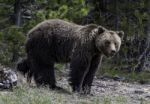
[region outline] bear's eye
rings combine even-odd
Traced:
[[[116,43],[114,43],[116,48],[118,48],[118,44]]]
[[[105,45],[108,45],[106,46],[110,45],[110,41],[106,40],[108,41],[105,41]]]
[[[116,47],[117,45],[117,43],[113,43],[115,44]]]

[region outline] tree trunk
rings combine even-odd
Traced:
[[[140,72],[145,69],[146,62],[148,59],[147,58],[149,57],[146,57],[150,55],[150,18],[148,21],[148,30],[147,28],[148,32],[147,30],[147,36],[146,47],[142,54],[140,56],[138,60],[138,64],[134,67],[134,71],[139,72]],[[148,5],[148,11],[150,14],[150,8]],[[150,1],[148,0],[148,4],[150,4]]]
[[[118,10],[118,2],[119,1],[115,0],[115,29],[118,30],[119,28],[119,22],[120,20]]]
[[[20,27],[21,25],[21,0],[16,0],[14,6],[14,18],[15,16],[14,20],[15,18],[15,23],[17,27]],[[17,56],[18,56],[16,51],[13,51],[13,53],[12,60],[10,61],[15,62],[17,60]]]
[[[21,25],[21,0],[16,0],[14,6],[14,10],[15,20],[16,26],[20,27]]]

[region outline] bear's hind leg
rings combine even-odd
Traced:
[[[38,87],[41,86],[45,86],[49,85],[50,88],[54,89],[56,87],[55,82],[56,84],[54,69],[54,63],[50,63],[49,65],[39,65],[39,67],[36,66],[37,70],[36,68],[36,71],[34,71],[34,79]]]

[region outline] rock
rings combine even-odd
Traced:
[[[18,80],[16,72],[13,71],[9,68],[4,68],[0,70],[0,88],[1,90],[6,89],[11,89],[15,86],[17,85],[17,80]]]
[[[150,99],[150,94],[148,95],[144,96],[149,99]]]
[[[123,81],[125,79],[121,77],[116,75],[117,76],[113,76],[105,75],[101,77],[100,78],[100,79],[105,81],[108,80],[121,81]]]
[[[113,80],[118,81],[123,81],[125,79],[119,76],[115,76],[114,75]]]
[[[134,93],[139,94],[143,94],[144,92],[144,90],[135,90]]]

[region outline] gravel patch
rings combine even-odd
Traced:
[[[120,80],[114,80],[114,78],[110,79],[112,78],[95,78],[93,83],[91,92],[92,96],[105,97],[107,97],[112,98],[112,99],[117,97],[123,99],[128,103],[126,104],[144,104],[140,102],[145,101],[146,101],[150,102],[150,84],[140,84],[136,82],[132,83],[123,82],[122,80],[118,81]],[[64,74],[62,78],[61,76],[61,80],[60,78],[57,83],[58,83],[58,85],[66,89],[70,89],[71,92],[71,89],[69,85],[68,86],[68,81],[66,76]],[[146,104],[148,104],[147,102]]]

